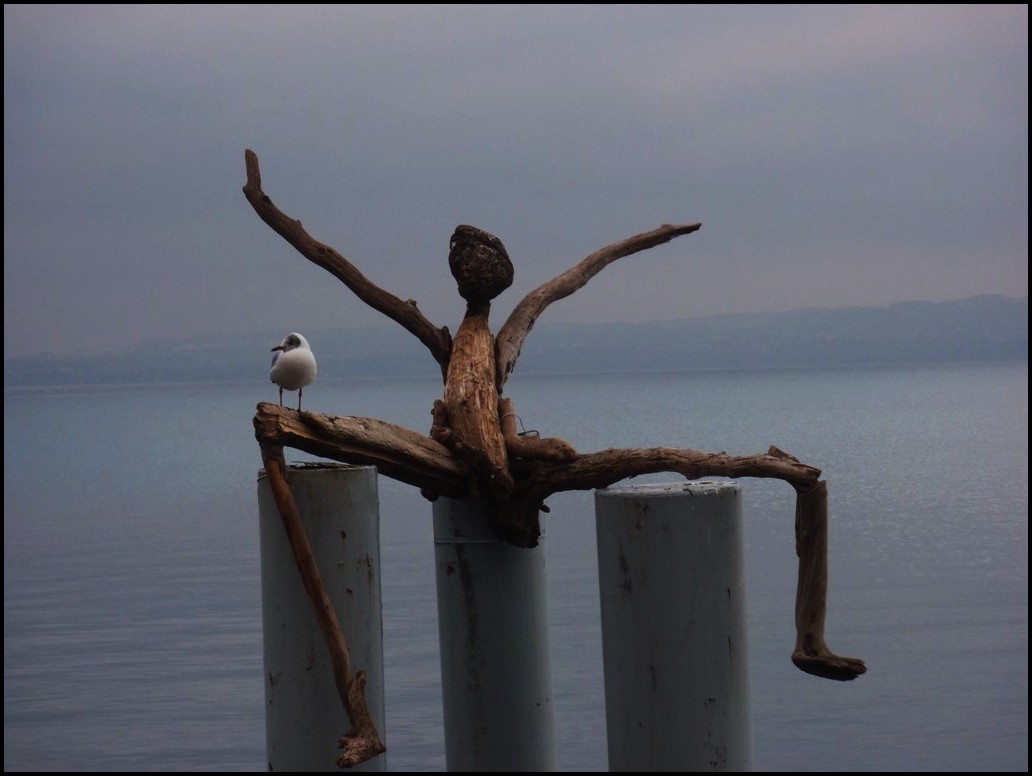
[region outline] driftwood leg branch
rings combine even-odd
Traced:
[[[799,562],[796,607],[797,640],[792,656],[793,663],[801,670],[825,678],[840,680],[851,680],[867,671],[863,660],[835,655],[825,642],[826,599],[828,576],[828,523],[826,482],[822,480],[813,488],[798,491],[795,522],[796,549]]]
[[[616,448],[579,455],[566,464],[540,463],[535,469],[533,480],[535,488],[548,493],[571,490],[582,490],[606,487],[623,479],[640,475],[667,472],[679,473],[689,479],[711,477],[781,479],[795,486],[813,487],[820,475],[820,470],[807,464],[766,454],[735,456],[724,453],[714,453],[684,448]]]
[[[276,445],[301,450],[317,456],[347,464],[376,466],[380,473],[397,480],[442,495],[461,498],[469,494],[467,485],[468,467],[444,445],[415,431],[377,419],[347,416],[334,416],[308,411],[302,412],[263,401],[259,403],[253,421],[256,438],[260,445]]]
[[[311,598],[318,623],[329,649],[336,687],[352,727],[340,738],[340,745],[345,751],[336,759],[340,767],[351,767],[383,753],[386,749],[376,729],[365,698],[365,673],[354,674],[344,636],[331,601],[327,593],[286,477],[286,469],[282,447],[271,445],[261,445],[263,461],[276,505],[281,518],[306,591]]]

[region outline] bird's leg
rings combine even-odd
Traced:
[[[299,388],[298,410],[300,413],[301,409],[301,402],[303,391],[303,387]]]
[[[279,405],[283,407],[283,389],[280,385],[279,390]]]

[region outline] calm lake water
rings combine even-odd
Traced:
[[[830,576],[827,636],[833,650],[865,659],[869,672],[850,684],[826,681],[801,673],[791,664],[796,563],[793,534],[794,491],[779,481],[742,480],[749,652],[755,769],[779,771],[1028,771],[1028,362],[800,370],[549,377],[514,376],[507,387],[525,428],[570,440],[579,450],[668,445],[749,455],[775,445],[822,469],[830,491]],[[273,385],[251,384],[4,390],[4,770],[259,771],[266,769],[260,569],[256,482],[260,461],[251,423],[257,401],[276,401]],[[388,770],[441,771],[444,760],[431,509],[414,488],[380,477]],[[545,520],[558,768],[569,771],[607,770],[593,495],[579,492],[552,496]],[[425,433],[440,385],[426,379],[335,382],[325,378],[305,392],[306,410],[381,418]]]

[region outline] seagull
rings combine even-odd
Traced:
[[[279,386],[280,407],[283,405],[283,390],[298,391],[298,411],[300,411],[303,387],[313,382],[317,374],[317,364],[313,353],[306,339],[300,334],[295,332],[286,335],[280,344],[272,348],[273,353],[270,372],[270,380]]]

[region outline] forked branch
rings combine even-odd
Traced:
[[[263,402],[258,405],[254,421],[255,436],[260,444],[289,447],[331,460],[354,465],[373,465],[383,474],[397,480],[440,495],[461,498],[467,495],[468,467],[445,446],[417,432],[377,419],[346,416],[332,416],[314,412],[299,412],[276,404]]]

